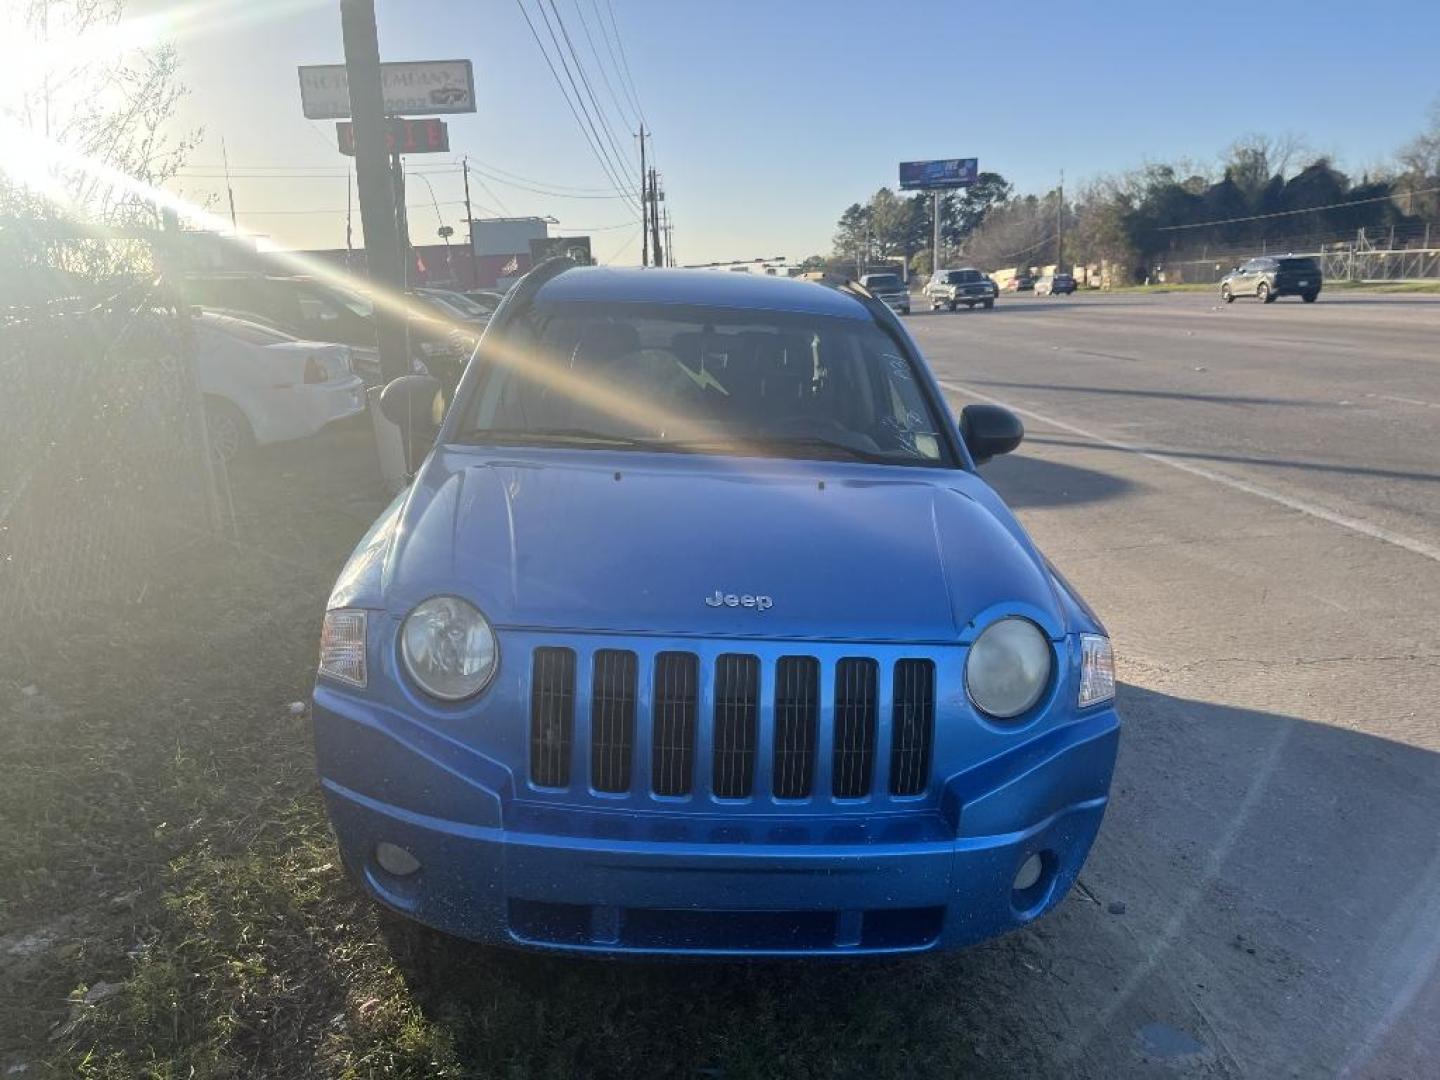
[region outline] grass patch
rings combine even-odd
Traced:
[[[0,751],[8,781],[0,789],[0,1071],[24,1063],[25,1075],[96,1080],[239,1078],[690,1076],[732,1080],[780,1076],[873,1078],[1042,1072],[1050,1024],[1018,1037],[1005,988],[1034,954],[1038,928],[961,955],[887,963],[656,965],[572,961],[483,950],[407,926],[371,906],[344,878],[316,786],[308,723],[286,707],[309,694],[320,613],[337,568],[383,502],[365,429],[356,426],[253,457],[233,477],[240,543],[195,542],[153,574],[142,603],[77,619],[47,645],[0,652]]]

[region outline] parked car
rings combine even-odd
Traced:
[[[978,303],[988,310],[993,307],[999,291],[993,280],[974,268],[960,268],[941,271],[930,279],[925,288],[925,295],[929,298],[932,311],[945,307],[952,311],[962,304],[968,309],[973,309]]]
[[[502,292],[489,290],[470,290],[462,294],[483,308],[487,314],[493,314],[506,295]]]
[[[1008,279],[1005,286],[1008,291],[1030,291],[1034,289],[1036,280],[1031,274],[1019,274]]]
[[[364,380],[352,370],[352,351],[345,345],[302,341],[275,328],[227,315],[205,311],[192,320],[196,341],[196,373],[204,404],[208,441],[214,459],[227,462],[251,446],[312,436],[327,424],[362,411],[366,405]]]
[[[1037,296],[1043,295],[1048,296],[1062,293],[1068,295],[1073,294],[1076,290],[1076,282],[1071,274],[1056,273],[1043,275],[1035,282],[1034,291]]]
[[[874,273],[862,275],[858,282],[894,311],[900,314],[910,315],[911,309],[911,300],[908,287],[900,275],[895,273]]]
[[[1316,259],[1308,257],[1285,256],[1281,257],[1264,256],[1253,258],[1234,268],[1220,280],[1220,296],[1227,303],[1232,303],[1237,296],[1252,295],[1266,304],[1286,295],[1299,295],[1304,302],[1311,303],[1317,299],[1322,289],[1322,271]]]
[[[373,302],[363,293],[309,277],[248,272],[196,272],[181,279],[182,294],[191,305],[255,316],[303,340],[340,343],[367,349],[357,360],[357,370],[370,386],[380,383]],[[446,318],[426,316],[422,307],[407,322],[413,365],[419,363],[449,386],[456,384],[473,348],[473,340],[458,340]]]
[[[414,921],[480,941],[578,953],[730,956],[905,953],[962,946],[1024,926],[1056,906],[1075,881],[1102,820],[1119,738],[1110,643],[1094,614],[1046,560],[976,467],[1021,443],[1021,421],[994,403],[967,404],[956,423],[933,376],[894,313],[863,290],[760,275],[580,267],[554,262],[528,274],[492,325],[407,493],[381,515],[340,575],[325,612],[312,718],[320,782],[345,865],[370,896]],[[409,376],[386,387],[382,407],[395,422],[427,427],[435,380]]]

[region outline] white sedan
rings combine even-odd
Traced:
[[[276,328],[224,314],[204,311],[192,320],[197,343],[196,372],[203,397],[211,456],[224,462],[251,446],[305,437],[316,433],[328,423],[363,411],[366,401],[363,379],[353,372],[351,350],[346,345],[304,342]]]

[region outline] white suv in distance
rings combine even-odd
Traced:
[[[898,314],[909,315],[911,310],[911,300],[907,285],[897,273],[872,273],[860,276],[859,283]]]
[[[969,310],[980,304],[987,309],[993,308],[999,289],[991,279],[976,269],[969,268],[942,270],[932,277],[925,290],[933,311],[945,306],[952,312],[962,304]]]

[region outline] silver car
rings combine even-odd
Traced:
[[[861,275],[859,283],[898,314],[909,315],[911,310],[911,299],[907,285],[897,273],[874,273]]]

